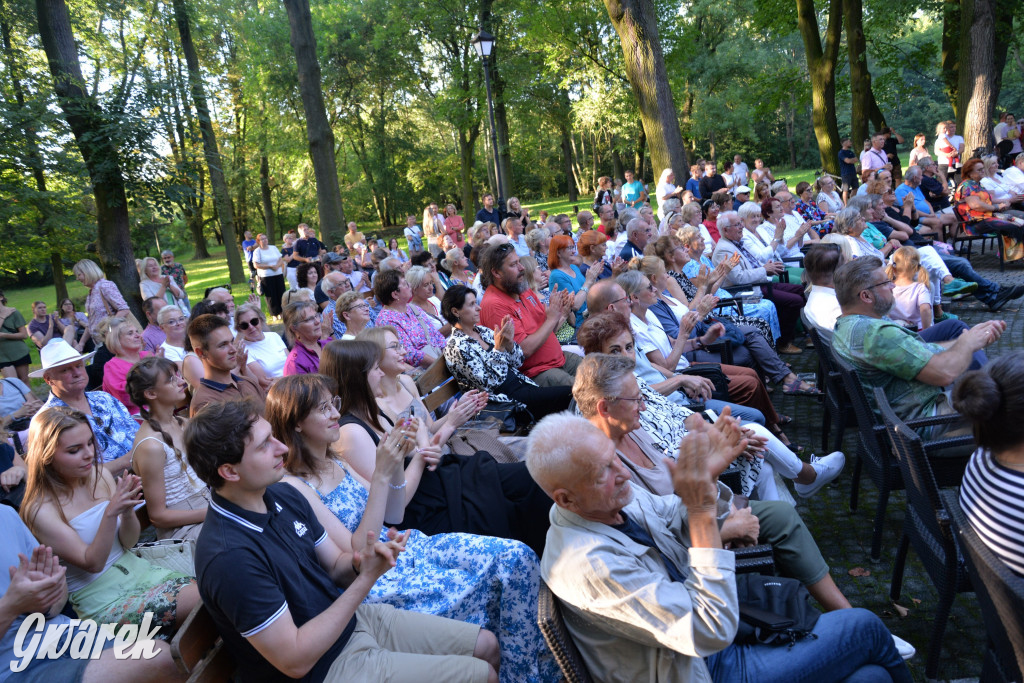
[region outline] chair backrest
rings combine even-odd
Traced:
[[[955,561],[958,554],[948,522],[949,518],[939,496],[939,489],[920,436],[896,416],[881,388],[875,388],[874,393],[892,450],[899,465],[907,497],[908,531],[914,546],[930,574],[945,567],[947,562]]]
[[[884,426],[872,407],[866,392],[855,368],[837,354],[833,354],[832,358],[840,374],[856,418],[864,448],[868,450],[869,454],[880,460],[885,461],[890,450],[885,434]]]
[[[801,310],[801,319],[811,339],[819,360],[819,374],[820,380],[819,385],[823,382],[826,389],[827,398],[833,406],[837,408],[845,406],[849,403],[841,375],[836,367],[830,341],[826,340],[825,336],[807,319],[805,313]]]
[[[429,366],[415,382],[427,410],[432,412],[446,401],[455,396],[459,391],[459,385],[448,368],[443,356]]]
[[[567,683],[591,683],[593,680],[577,648],[565,623],[558,600],[543,581],[540,581],[538,598],[538,625],[546,642],[554,655]]]
[[[183,673],[190,674],[189,681],[229,681],[236,667],[234,662],[224,647],[211,615],[201,600],[188,616],[171,641],[171,650],[172,658]]]
[[[941,498],[949,514],[973,584],[991,646],[995,654],[994,662],[1001,670],[1003,681],[1024,681],[1024,579],[1010,571],[1002,561],[991,552],[974,529],[959,504],[956,490],[942,491]],[[991,680],[983,674],[982,680]]]

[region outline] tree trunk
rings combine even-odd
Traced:
[[[839,137],[835,101],[835,69],[839,51],[839,44],[842,31],[842,0],[829,0],[829,18],[824,48],[821,43],[819,29],[813,0],[797,0],[798,23],[805,49],[812,89],[812,103],[815,135],[818,144],[822,167],[826,172],[839,175],[838,159]]]
[[[270,185],[269,166],[269,160],[266,154],[265,149],[261,149],[260,156],[260,179],[261,201],[265,231],[271,243],[274,243],[277,233],[273,208],[272,197],[272,189]]]
[[[992,118],[998,94],[996,90],[995,58],[993,42],[994,20],[992,0],[964,0],[962,18],[963,31],[960,49],[961,61],[961,77],[959,92],[964,113],[963,135],[965,139],[965,157],[971,157],[974,149],[981,147],[987,149],[991,148],[992,128]]]
[[[575,181],[573,166],[573,152],[568,123],[563,121],[560,127],[561,146],[566,177],[568,197],[570,202],[577,202],[579,197],[578,187]]]
[[[634,172],[637,178],[643,182],[644,175],[646,136],[642,121],[639,126],[634,154]],[[688,167],[685,172],[689,173]]]
[[[335,140],[327,115],[321,85],[321,72],[317,57],[309,4],[308,0],[285,0],[290,27],[290,40],[296,60],[300,92],[305,113],[307,137],[317,186],[317,200],[322,240],[329,244],[342,244],[346,230],[335,157]]]
[[[464,212],[464,221],[467,226],[471,226],[475,221],[475,213],[474,208],[476,204],[473,183],[474,149],[480,128],[479,123],[467,131],[458,130],[458,139],[460,163],[460,188]]]
[[[138,320],[143,318],[139,280],[130,234],[127,198],[118,152],[107,132],[109,124],[97,102],[86,92],[67,6],[63,0],[35,0],[40,36],[54,80],[54,90],[90,175],[95,200],[97,219],[97,245],[100,264],[107,278],[116,284]]]
[[[500,199],[505,202],[509,197],[516,195],[513,189],[510,139],[507,109],[504,99],[505,84],[495,67],[495,63],[492,57],[491,62],[493,81],[495,125],[498,144],[497,157],[502,179],[502,186],[505,196]]]
[[[641,121],[647,138],[653,167],[656,173],[670,166],[680,177],[684,177],[689,165],[664,61],[657,25],[657,14],[652,0],[603,0],[610,18],[619,37],[624,57],[626,74],[639,107]]]
[[[175,18],[187,67],[191,92],[202,136],[204,151],[211,183],[211,188],[225,246],[225,255],[228,263],[230,283],[240,284],[246,281],[235,233],[229,189],[223,173],[223,160],[219,151],[207,102],[195,47],[191,36],[190,21],[184,0],[173,0]]]
[[[870,102],[869,97],[871,90],[870,80],[871,76],[867,66],[866,43],[862,24],[863,5],[862,0],[842,0],[850,71],[851,109],[851,137],[856,148],[862,141],[870,136],[869,121]]]
[[[611,151],[612,163],[612,171],[614,179],[624,179],[624,168],[620,153],[616,148],[612,147]],[[614,137],[612,143],[614,146]]]
[[[38,228],[41,233],[45,234],[50,248],[50,260],[58,306],[68,295],[62,256],[56,245],[57,240],[52,231],[50,204],[43,198],[32,202],[40,216]],[[8,69],[8,75],[15,98],[16,107],[20,111],[25,110],[25,96],[20,77],[20,68],[11,41],[11,27],[6,17],[7,8],[0,1],[0,37],[2,37],[3,49]],[[22,128],[28,154],[28,162],[38,191],[44,198],[47,190],[45,173],[35,129],[26,119]]]
[[[954,119],[962,122],[962,111],[959,95],[960,50],[961,4],[961,0],[943,0],[943,22],[941,64],[944,89],[954,112]]]

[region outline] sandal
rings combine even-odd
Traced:
[[[783,393],[787,395],[819,396],[823,393],[812,384],[806,383],[802,380],[798,378],[784,386]],[[801,388],[802,383],[811,388],[805,389]]]
[[[793,417],[787,415],[779,414],[777,424],[780,425],[787,425],[793,423]]]
[[[790,443],[786,445],[791,451],[799,456],[803,454],[805,450],[803,446],[795,443]]]

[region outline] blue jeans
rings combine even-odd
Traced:
[[[993,304],[1000,287],[997,283],[987,279],[976,272],[971,265],[970,261],[963,257],[945,255],[940,253],[940,257],[953,276],[971,282],[976,282],[979,288],[973,293],[976,298],[987,305]]]
[[[940,322],[920,332],[919,336],[925,341],[934,343],[944,341],[951,341],[956,339],[969,328],[965,323],[960,320],[949,319]],[[967,370],[975,370],[985,366],[988,362],[987,356],[982,349],[973,353],[973,361]]]
[[[876,615],[864,609],[853,608],[832,611],[821,615],[813,631],[816,639],[808,637],[791,646],[733,645],[705,659],[713,680],[717,683],[790,683],[832,681],[845,681],[849,683],[910,683],[912,679],[908,670],[895,648],[891,634]]]
[[[710,408],[720,415],[725,406],[731,407],[731,414],[738,419],[743,424],[752,422],[764,426],[765,420],[763,413],[756,409],[724,401],[712,399],[709,399],[704,402],[706,408]]]

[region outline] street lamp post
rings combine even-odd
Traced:
[[[491,135],[493,159],[495,174],[497,198],[496,207],[502,207],[504,200],[504,180],[501,173],[501,165],[499,161],[496,129],[491,89],[489,69],[489,58],[492,52],[495,40],[494,36],[482,29],[472,38],[471,42],[478,54],[482,59],[485,78],[485,83],[488,105]]]

